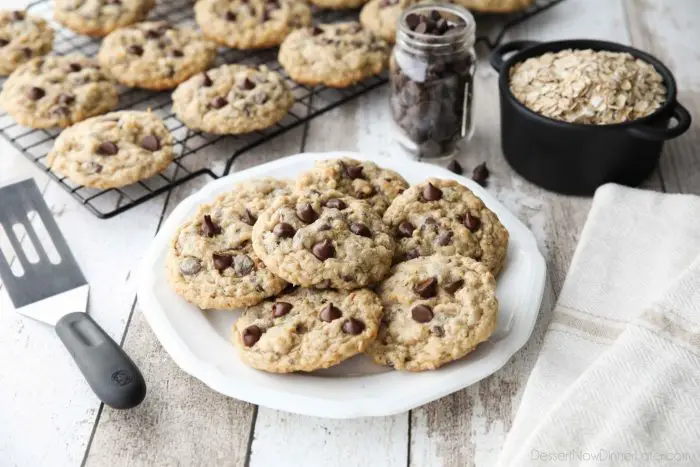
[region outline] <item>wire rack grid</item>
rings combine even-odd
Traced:
[[[156,92],[131,88],[120,88],[119,109],[151,110],[164,120],[174,139],[174,160],[166,170],[155,176],[125,187],[102,190],[81,186],[50,170],[46,163],[46,158],[60,129],[33,129],[20,126],[5,112],[0,112],[0,134],[98,218],[110,218],[174,188],[196,177],[205,176],[213,179],[228,174],[236,157],[253,148],[387,82],[386,73],[367,79],[355,86],[343,89],[334,89],[321,86],[312,87],[299,84],[289,79],[277,61],[277,49],[246,51],[220,48],[216,64],[239,63],[254,65],[264,65],[283,74],[295,98],[295,104],[281,121],[267,129],[244,135],[230,136],[214,135],[190,130],[172,113],[170,92]],[[486,23],[496,21],[500,27],[488,29],[495,35],[482,34],[476,39],[490,48],[496,47],[511,27],[559,3],[564,0],[536,0],[535,4],[525,11],[512,15],[487,18]],[[59,55],[78,53],[93,56],[99,51],[100,40],[74,34],[69,30],[57,27],[53,53]],[[192,0],[165,0],[158,3],[147,20],[166,20],[173,24],[194,25]],[[314,20],[318,22],[331,22],[357,20],[358,11],[314,11]],[[28,7],[30,13],[51,18],[51,0],[38,0]],[[210,155],[202,157],[203,148],[213,148]]]

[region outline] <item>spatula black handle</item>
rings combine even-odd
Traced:
[[[87,314],[82,312],[76,312],[65,315],[58,321],[55,328],[58,335],[80,369],[90,386],[101,401],[110,406],[117,409],[126,409],[134,407],[142,402],[146,394],[146,385],[143,377],[138,368],[120,346]]]

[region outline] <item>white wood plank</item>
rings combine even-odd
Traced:
[[[4,290],[1,294],[0,331],[0,367],[3,375],[0,387],[0,450],[3,454],[3,461],[11,465],[76,465],[82,457],[99,402],[87,385],[52,329],[43,323],[33,321],[14,312]],[[133,289],[128,280],[129,272],[141,254],[140,246],[145,245],[151,237],[160,213],[161,200],[145,204],[113,220],[102,221],[86,213],[83,207],[51,181],[43,195],[91,287],[91,296],[88,308],[89,313],[111,336],[119,341],[133,300]],[[38,173],[36,168],[27,173]]]
[[[138,301],[123,346],[140,367],[148,384],[148,393],[145,401],[137,408],[127,411],[112,410],[106,406],[102,413],[87,458],[87,465],[128,465],[132,466],[169,465],[241,465],[245,462],[255,406],[216,393],[202,383],[186,374],[171,360],[153,334],[141,312]],[[298,152],[301,145],[302,129],[297,129],[269,142],[264,146],[240,156],[233,167],[238,170],[268,160]],[[194,180],[172,191],[166,210],[168,215],[180,201],[209,182],[208,178]],[[230,152],[226,150],[226,143],[202,151],[196,164],[210,165],[223,164]],[[145,249],[147,242],[140,249]]]

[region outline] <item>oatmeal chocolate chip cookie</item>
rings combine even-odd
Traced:
[[[25,13],[21,11],[0,10],[0,76],[7,76],[20,66],[32,58],[48,54],[52,50],[54,35],[54,31],[45,20]]]
[[[217,134],[234,134],[245,133],[266,128],[273,125],[285,116],[295,100],[284,79],[279,73],[269,70],[266,66],[252,67],[241,65],[224,65],[195,76],[179,86],[173,94],[173,110],[181,121],[190,128]]]
[[[435,369],[451,361],[461,358],[490,336],[495,331],[498,309],[498,302],[495,295],[495,279],[483,264],[462,256],[436,256],[413,259],[395,266],[391,274],[378,288],[384,311],[378,337],[365,352],[378,364],[387,365],[399,370],[418,371]]]
[[[60,134],[48,156],[47,162],[49,167],[80,185],[104,189],[124,186],[152,176],[166,168],[173,159],[173,139],[164,123],[152,113],[139,111],[121,111],[91,118],[70,127]]]
[[[307,4],[301,0],[200,0],[194,5],[196,20],[207,37],[219,44],[229,47],[241,49],[264,48],[278,46],[288,34],[294,30],[311,24],[311,11]]]
[[[382,168],[370,161],[360,161],[349,158],[340,159],[322,160],[316,162],[314,168],[300,174],[296,182],[297,191],[305,191],[314,189],[322,192],[332,190],[338,191],[347,196],[364,200],[379,214],[382,215],[393,199],[410,186],[399,174],[392,170]]]
[[[368,0],[309,0],[312,4],[320,8],[329,9],[353,9],[358,8],[365,4]]]
[[[404,10],[418,3],[429,3],[429,1],[409,0],[370,0],[362,9],[360,13],[360,22],[363,27],[392,44],[395,42],[396,28],[400,17]]]
[[[462,6],[470,10],[483,13],[506,13],[518,11],[526,8],[534,4],[536,0],[453,0],[452,3]]]
[[[279,51],[279,61],[291,78],[300,83],[312,85],[322,84],[332,87],[346,87],[383,71],[388,62],[389,48],[387,43],[361,27],[358,22],[325,24],[295,31],[284,40]]]
[[[315,286],[319,288],[355,289],[376,283],[384,277],[389,270],[394,249],[394,241],[388,229],[379,216],[365,203],[343,195],[338,192],[310,192],[282,198],[261,214],[253,229],[253,246],[255,251],[271,271],[293,284],[308,287]]]
[[[241,183],[233,187],[231,191],[219,196],[213,203],[201,206],[197,213],[180,228],[172,240],[166,264],[167,275],[176,293],[200,308],[228,309],[254,305],[266,298],[280,293],[286,286],[286,282],[267,269],[254,252],[250,241],[252,228],[259,214],[274,200],[291,192],[290,182],[268,178],[263,178],[255,181]]]
[[[364,351],[376,336],[382,311],[380,300],[371,290],[363,289],[353,291],[315,290],[299,288],[292,292],[264,302],[246,310],[234,325],[233,340],[243,360],[252,367],[269,372],[284,373],[299,371],[311,371],[332,366]]]
[[[118,93],[115,85],[93,59],[77,54],[63,56],[50,56],[34,58],[14,71],[4,84],[0,97],[0,106],[21,125],[36,128],[46,128],[55,126],[66,127],[84,119],[107,112],[118,104]]]
[[[140,21],[146,17],[151,9],[155,6],[155,0],[55,0],[53,13],[54,19],[66,27],[80,34],[96,37],[104,36],[118,28],[130,25]]]
[[[118,29],[111,33],[103,40],[98,56],[101,64],[118,81],[124,85],[154,90],[170,89],[194,75],[207,69],[216,56],[216,44],[206,39],[198,32],[191,28],[170,26],[167,22],[146,22]]]
[[[430,178],[426,181],[411,187],[395,199],[384,214],[384,222],[391,226],[395,234],[397,245],[394,261],[398,262],[432,254],[453,255],[458,254],[481,261],[495,276],[501,270],[505,261],[509,236],[507,231],[493,212],[486,207],[482,201],[467,188],[455,181]]]

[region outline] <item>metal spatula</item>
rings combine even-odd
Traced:
[[[119,410],[136,406],[144,399],[146,392],[145,382],[138,368],[119,345],[91,318],[84,311],[87,305],[89,287],[65,240],[53,218],[34,180],[30,179],[0,188],[0,224],[19,263],[14,272],[8,259],[0,250],[0,276],[16,309],[19,313],[54,326],[57,333],[95,393],[106,404]],[[28,214],[33,211],[40,218],[58,257],[52,262],[30,221]],[[30,261],[15,233],[15,227],[19,223],[26,232],[26,241],[31,242],[37,261]]]

